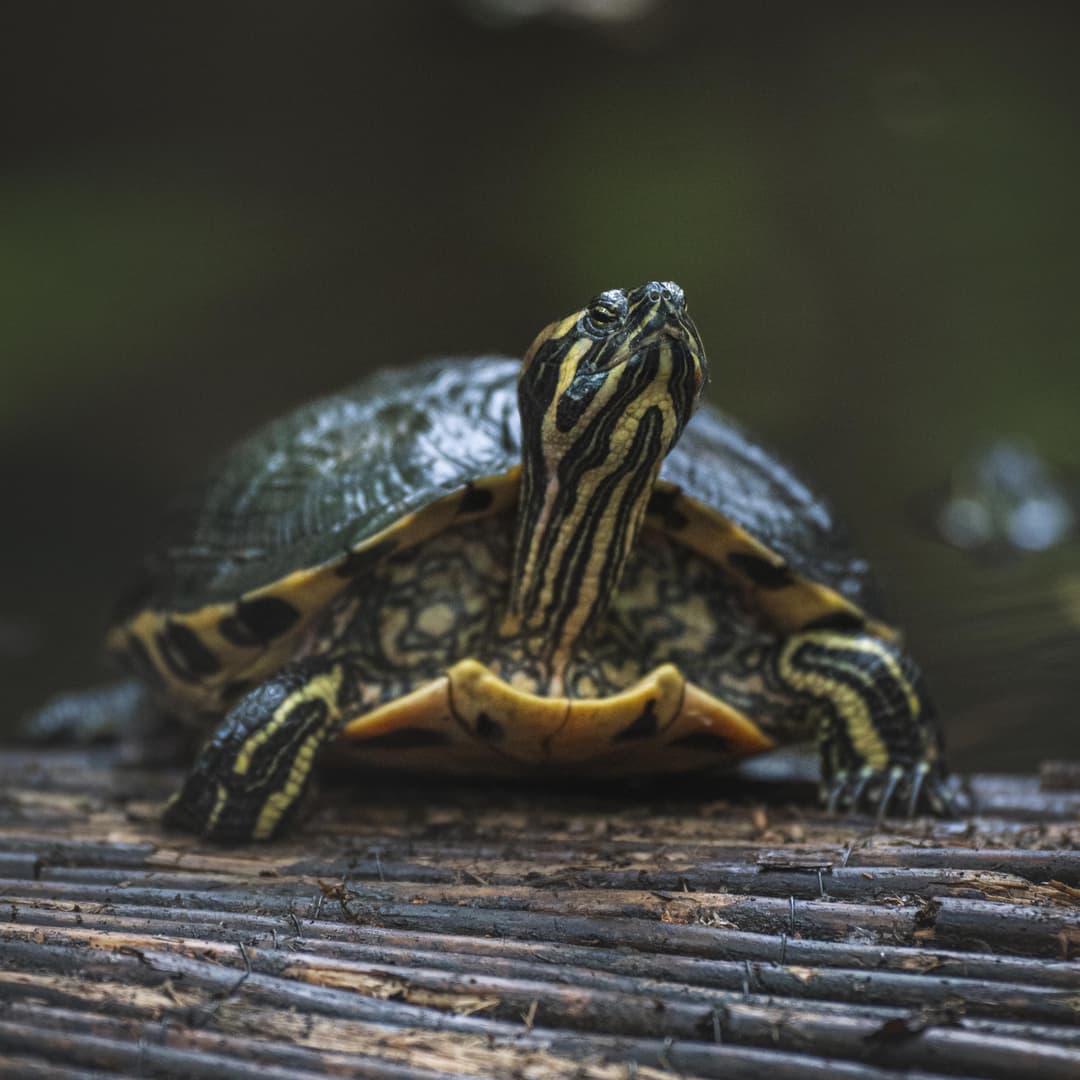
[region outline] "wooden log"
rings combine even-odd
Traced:
[[[503,1018],[482,1019],[473,1013],[489,1011],[485,998],[491,998],[496,1014],[515,1013],[537,1000],[545,1018],[537,1024],[584,1032],[654,1035],[696,1042],[711,1037],[716,1041],[836,1057],[872,1064],[887,1061],[952,1074],[975,1067],[982,1076],[1009,1078],[1021,1067],[1034,1068],[1051,1080],[1072,1080],[1079,1057],[1072,1047],[1054,1045],[1050,1028],[1032,1028],[1029,1039],[1013,1025],[1000,1031],[963,1032],[954,1018],[910,1018],[901,1010],[817,1011],[801,1006],[673,1001],[654,996],[644,997],[490,980],[485,985],[423,981],[414,970],[403,978],[384,975],[380,988],[346,978],[317,980],[320,969],[294,957],[289,967],[272,976],[243,966],[231,968],[177,951],[144,950],[127,946],[128,951],[94,951],[80,959],[78,980],[157,990],[160,1017],[200,1026],[215,1016],[220,998],[249,1001],[264,1008],[291,1008],[378,1024],[461,1034],[511,1036],[517,1027]],[[33,957],[39,967],[30,989],[35,998],[44,994],[42,966],[54,965],[60,974],[70,976],[71,950],[46,942],[34,950],[7,942],[7,957],[16,965]],[[69,1008],[86,995],[55,985],[51,1001]],[[5,979],[0,984],[12,998],[27,990],[28,983]],[[119,999],[118,1015],[136,1015],[142,1001]],[[182,980],[186,996],[174,1004],[169,998],[177,981]],[[214,1001],[192,1009],[191,994],[205,994]],[[304,971],[306,980],[297,983],[296,971]]]
[[[419,883],[460,883],[472,874],[491,884],[524,881],[534,887],[624,888],[631,886],[667,891],[681,890],[753,892],[763,895],[819,896],[823,889],[830,898],[871,898],[900,892],[978,888],[984,884],[1019,887],[1054,880],[1069,884],[1080,882],[1080,851],[1036,851],[1009,849],[867,845],[813,849],[793,845],[780,850],[748,845],[723,851],[730,861],[717,860],[715,847],[696,862],[685,856],[676,861],[668,853],[658,865],[637,864],[633,867],[596,867],[597,862],[619,862],[617,854],[598,852],[584,843],[573,853],[591,864],[551,865],[553,858],[571,855],[539,846],[518,848],[512,860],[500,849],[475,848],[463,853],[450,844],[429,848],[412,844],[413,853],[438,862],[395,859],[393,843],[371,854],[350,856],[349,880],[409,881]],[[0,869],[5,877],[47,877],[109,880],[107,872],[140,869],[162,869],[163,858],[153,844],[113,844],[81,840],[49,840],[8,834],[2,837],[10,849],[0,852]],[[275,874],[324,877],[341,872],[338,854],[317,857],[309,855],[275,866]],[[176,870],[218,869],[236,865],[236,858],[179,851],[174,856]]]
[[[961,1009],[965,1016],[1008,1018],[1019,1013],[1034,1021],[1069,1025],[1077,1020],[1076,971],[1072,966],[1061,972],[1065,988],[1043,985],[883,970],[796,966],[754,961],[715,961],[621,950],[581,949],[559,945],[531,946],[509,941],[503,949],[475,948],[503,943],[441,935],[411,935],[400,945],[401,935],[365,929],[363,941],[330,934],[327,928],[309,924],[305,937],[266,918],[228,920],[227,946],[234,949],[240,941],[258,949],[279,948],[337,959],[352,959],[395,968],[411,965],[501,977],[539,979],[553,977],[573,985],[600,987],[626,992],[720,990],[767,996],[913,1008],[933,1005]],[[32,924],[0,924],[0,938],[45,934],[51,928],[109,932],[119,941],[136,934],[146,938],[202,939],[222,930],[222,920],[213,913],[179,927],[174,920],[135,918],[125,913],[95,914],[65,911],[36,911]],[[1045,975],[1044,967],[1027,972],[1032,978]]]
[[[852,923],[874,940],[900,945],[936,937],[947,947],[956,940],[991,943],[989,950],[1067,958],[1080,938],[1080,917],[1071,912],[1015,903],[1008,905],[928,893],[934,904],[899,904],[893,907],[788,898],[681,892],[594,890],[539,890],[525,886],[433,886],[380,882],[351,887],[341,895],[341,902],[364,909],[366,920],[384,925],[414,925],[425,915],[414,910],[419,904],[436,909],[444,926],[447,905],[499,911],[558,912],[571,916],[649,918],[669,923],[725,926],[765,934],[787,932],[827,940],[842,940],[850,934]],[[156,874],[151,877],[109,871],[91,878],[105,882],[81,887],[87,898],[106,896],[110,884],[126,882],[125,898],[134,903],[161,901],[183,891],[189,903],[201,904],[220,881],[183,875]],[[306,879],[276,879],[265,886],[276,897],[309,895],[316,884]],[[1028,886],[1020,879],[997,879],[992,882],[1012,900],[1023,898]],[[53,881],[51,875],[38,883],[51,896],[62,897],[81,884]],[[245,894],[216,894],[216,905],[237,910],[250,904]],[[970,878],[974,892],[988,885],[991,879]],[[1073,899],[1068,892],[1061,894],[1061,905],[1072,905]],[[140,887],[141,881],[156,881],[154,887]]]
[[[907,1017],[874,1026],[874,1022],[857,1017],[824,1019],[783,1010],[746,1005],[729,1008],[723,1017],[722,1036],[751,1045],[770,1044],[795,1051],[812,1047],[814,1052],[879,1063],[889,1062],[890,1067],[935,1068],[946,1073],[971,1074],[1010,1080],[1033,1071],[1048,1080],[1075,1080],[1080,1057],[1072,1048],[1048,1046],[1036,1038],[1024,1040],[935,1026],[933,1018]]]
[[[874,823],[825,817],[813,805],[786,805],[792,788],[742,789],[742,802],[716,798],[716,786],[593,790],[371,782],[362,795],[332,784],[317,815],[279,844],[226,849],[160,831],[156,816],[177,775],[166,770],[119,770],[106,753],[0,757],[0,1061],[28,1074],[189,1075],[554,1076],[702,1076],[894,1078],[1015,1075],[1022,1064],[1050,1078],[1080,1073],[1077,917],[1080,910],[1080,794],[1040,791],[1034,778],[975,780],[978,814],[965,822]]]
[[[847,867],[863,869],[896,867],[970,870],[981,871],[993,874],[1006,873],[1022,877],[1032,882],[1060,881],[1072,885],[1080,885],[1080,851],[1029,850],[1010,848],[925,847],[915,846],[902,847],[875,845],[854,848],[846,858]]]
[[[964,898],[940,898],[933,901],[934,910],[928,925],[934,940],[947,948],[974,947],[990,952],[1003,951],[1069,959],[1080,949],[1080,909],[1068,911],[1037,906],[1014,906],[1002,911],[1000,904]]]
[[[549,965],[455,958],[449,963],[437,954],[404,951],[373,956],[361,948],[340,946],[330,950],[290,944],[285,948],[249,942],[242,955],[250,970],[273,974],[294,970],[292,977],[322,985],[342,985],[350,980],[374,993],[384,986],[392,989],[378,996],[429,1001],[441,995],[470,1001],[476,1010],[501,1009],[516,995],[541,1002],[547,992],[540,984],[557,983],[551,993],[565,986],[656,1001],[705,1003],[711,1007],[755,1000],[784,1006],[785,997],[762,986],[768,974],[745,967],[738,982],[729,990],[662,979],[619,975],[565,967],[553,971]],[[2,928],[6,943],[31,942],[53,946],[54,954],[38,958],[43,969],[52,969],[72,950],[89,948],[136,957],[163,951],[235,967],[238,946],[202,939],[177,939],[168,943],[147,934],[107,933],[80,928],[43,935],[39,927],[15,928]],[[1044,991],[1032,987],[986,985],[943,979],[937,995],[938,1005],[973,1015],[1010,1017],[1022,1006],[1028,1019],[1069,1024],[1076,1022],[1076,996]],[[788,971],[788,987],[794,992],[788,1006],[797,1007],[802,996],[805,1009],[848,1015],[858,1012],[872,1019],[881,1012],[859,989],[860,977],[853,973],[834,973],[833,981],[849,980],[848,1004],[801,994],[808,976],[797,969]],[[12,968],[25,968],[26,950],[7,949]],[[923,1008],[929,1002],[914,1000],[915,989],[909,988],[913,1004]],[[903,1004],[889,998],[886,1003],[893,1009]],[[1052,1037],[1067,1040],[1067,1033]]]
[[[109,1076],[120,1070],[137,1075],[162,1075],[214,1080],[226,1075],[232,1080],[317,1080],[322,1077],[362,1075],[377,1080],[458,1080],[464,1074],[392,1064],[356,1054],[348,1058],[331,1054],[298,1051],[274,1043],[265,1049],[255,1041],[219,1036],[209,1037],[198,1029],[189,1029],[178,1039],[175,1028],[146,1025],[136,1031],[99,1016],[94,1028],[72,1021],[68,1011],[68,1025],[61,1030],[54,1024],[28,1023],[25,1014],[12,1009],[16,1022],[0,1021],[0,1044],[69,1063],[81,1070],[75,1075],[84,1076],[87,1066],[108,1071]],[[120,1027],[112,1037],[99,1032]]]
[[[37,1053],[22,1054],[0,1050],[0,1076],[18,1077],[22,1080],[114,1080],[117,1074],[112,1071],[107,1073],[78,1066],[70,1068],[59,1065],[48,1057],[49,1049],[41,1045],[39,1040],[32,1049]]]
[[[761,897],[861,901],[869,901],[915,893],[927,897],[959,895],[977,899],[992,891],[1019,902],[1034,897],[1035,885],[1023,876],[1013,873],[952,868],[899,868],[869,864],[858,867],[819,866],[805,869],[764,869],[755,865],[722,864],[675,870],[634,869],[622,870],[567,868],[545,873],[520,869],[530,864],[469,860],[469,869],[455,867],[453,858],[445,858],[440,866],[380,861],[377,867],[351,868],[346,879],[351,883],[381,883],[387,896],[396,882],[416,886],[451,886],[479,882],[504,895],[523,884],[530,890],[609,890],[616,893],[642,889],[654,894],[721,893],[751,894]],[[11,853],[9,867],[8,877],[29,877],[41,880],[111,884],[151,883],[160,888],[201,889],[217,884],[212,877],[131,867],[56,866],[33,854]],[[318,867],[289,868],[291,876],[324,877],[335,872],[329,859]],[[0,870],[4,867],[5,853],[0,852]]]
[[[299,1076],[316,1075],[413,1076],[420,1080],[437,1077],[508,1076],[552,1077],[570,1075],[588,1080],[669,1080],[675,1061],[693,1068],[692,1074],[680,1069],[680,1076],[726,1077],[735,1074],[753,1080],[798,1080],[836,1076],[843,1080],[897,1080],[893,1071],[835,1059],[827,1060],[765,1048],[666,1042],[642,1039],[587,1040],[578,1036],[532,1030],[477,1036],[443,1035],[437,1043],[423,1030],[389,1028],[348,1019],[325,1020],[253,1006],[241,1017],[236,1005],[224,1004],[217,1018],[226,1030],[243,1023],[243,1035],[233,1035],[196,1028],[150,1023],[135,1024],[103,1015],[20,1004],[11,1007],[11,1018],[33,1031],[25,1038],[43,1052],[54,1049],[52,1034],[60,1026],[71,1032],[86,1031],[119,1043],[138,1042],[159,1047],[157,1062],[170,1075],[181,1075],[176,1066],[190,1063],[191,1057],[169,1054],[169,1050],[208,1052],[295,1070]],[[939,1080],[937,1073],[906,1072],[906,1080]],[[259,1035],[265,1032],[288,1036],[296,1041],[290,1044]],[[384,1057],[375,1059],[370,1050],[377,1049]],[[412,1063],[404,1066],[389,1058]]]
[[[548,916],[511,912],[477,914],[471,910],[418,905],[399,909],[412,916],[411,925],[394,929],[368,921],[351,930],[337,930],[348,935],[378,935],[378,939],[418,944],[427,941],[454,941],[470,949],[540,948],[555,943],[595,949],[629,947],[639,952],[719,960],[787,963],[818,967],[882,968],[900,972],[934,972],[947,977],[1035,981],[1054,986],[1075,986],[1076,966],[959,951],[893,947],[854,942],[819,942],[786,935],[759,934],[700,926],[683,926],[630,919]],[[178,930],[201,923],[278,928],[288,936],[303,919],[304,934],[326,935],[336,932],[321,916],[335,910],[337,903],[319,891],[300,900],[263,896],[258,899],[258,914],[238,909],[234,895],[218,893],[203,898],[143,890],[134,898],[125,890],[102,890],[71,886],[59,897],[55,886],[40,882],[0,883],[0,903],[9,904],[14,921],[45,918],[44,912],[105,905],[127,918],[164,918]],[[338,915],[357,922],[356,910]],[[131,905],[137,897],[154,903]]]

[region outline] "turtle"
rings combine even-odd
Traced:
[[[107,634],[107,645],[159,705],[210,728],[163,821],[224,843],[269,840],[291,822],[322,752],[375,767],[495,776],[618,777],[647,773],[722,772],[734,762],[788,743],[817,739],[824,800],[832,811],[952,812],[941,728],[919,668],[901,647],[897,632],[874,614],[874,577],[823,500],[739,425],[700,400],[708,369],[702,340],[677,283],[654,280],[632,290],[610,289],[542,330],[521,360],[501,356],[440,359],[373,375],[271,423],[237,445],[171,513],[166,543],[145,561],[142,586],[127,597]]]

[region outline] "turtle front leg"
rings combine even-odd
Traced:
[[[822,772],[823,796],[830,811],[874,809],[879,820],[891,812],[901,811],[910,817],[923,810],[942,815],[955,814],[963,809],[959,793],[949,789],[940,725],[920,672],[912,660],[895,647],[870,635],[826,630],[799,632],[783,642],[776,655],[776,674],[783,684],[809,704],[809,714],[816,720]]]
[[[342,710],[353,689],[345,662],[339,659],[321,658],[292,664],[239,700],[207,739],[179,792],[170,801],[163,818],[165,825],[186,829],[218,842],[243,842],[270,839],[286,824],[307,788],[318,751],[340,726]]]

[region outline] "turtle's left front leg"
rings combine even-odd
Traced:
[[[960,812],[962,799],[947,786],[948,770],[943,757],[943,741],[936,711],[927,693],[922,675],[912,660],[894,646],[868,634],[816,629],[792,635],[780,645],[775,655],[775,674],[784,686],[808,703],[808,712],[817,722],[824,796],[830,810],[874,808],[879,819],[897,810],[911,816],[923,809],[940,815]]]
[[[221,843],[271,839],[295,811],[310,780],[318,751],[340,728],[343,710],[356,691],[346,662],[340,658],[322,657],[293,663],[243,697],[207,738],[179,792],[170,801],[163,818],[165,825],[186,829]]]

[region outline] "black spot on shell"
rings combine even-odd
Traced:
[[[479,738],[486,741],[497,741],[503,738],[505,732],[502,724],[484,712],[480,712],[476,719],[475,731]]]
[[[649,699],[641,713],[625,728],[612,738],[612,742],[630,741],[654,736],[658,728],[658,722],[655,711],[656,699]]]
[[[440,746],[448,744],[450,740],[448,734],[424,728],[406,727],[360,740],[364,746],[389,749],[408,749]]]
[[[167,620],[164,631],[154,637],[163,659],[173,674],[185,682],[196,682],[201,677],[213,674],[220,670],[220,662],[211,650],[207,648],[196,633],[188,627],[172,620]]]
[[[163,688],[164,683],[160,672],[143,643],[139,638],[132,634],[127,634],[125,650],[120,655],[120,660],[124,667],[152,687],[159,689]]]
[[[661,523],[665,529],[672,531],[682,530],[688,523],[689,519],[676,505],[681,495],[681,490],[654,490],[649,499],[646,512],[648,516],[660,518]]]
[[[263,646],[290,630],[299,620],[301,614],[293,605],[277,597],[263,597],[255,600],[238,602],[233,614],[222,618],[219,623],[219,629],[223,636],[233,644],[242,647]]]
[[[669,745],[685,749],[702,750],[717,753],[731,754],[733,750],[730,740],[721,734],[705,731],[697,731],[672,741]]]
[[[740,552],[734,552],[727,557],[728,563],[741,573],[749,577],[754,584],[764,589],[775,590],[791,586],[796,580],[787,564],[776,565],[756,555]]]
[[[365,575],[396,548],[396,541],[387,539],[369,548],[359,551],[350,551],[346,553],[343,562],[337,568],[335,572],[338,577],[353,579]]]
[[[488,509],[494,501],[494,495],[491,490],[477,487],[470,483],[465,489],[460,502],[458,513],[463,514],[479,513]]]
[[[862,616],[855,612],[839,610],[820,617],[806,624],[803,629],[807,631],[812,630],[833,630],[841,632],[859,632],[863,630],[866,622]]]

